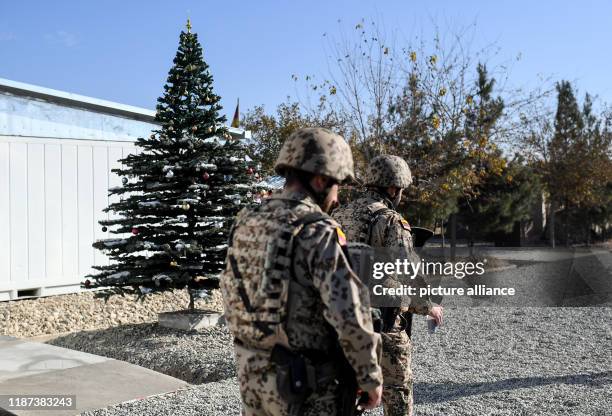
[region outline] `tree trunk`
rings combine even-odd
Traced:
[[[554,201],[555,200],[551,198],[550,208],[549,219],[549,236],[550,244],[552,248],[555,248],[556,244],[555,243],[555,219],[556,215],[555,213],[556,209],[556,205]]]
[[[456,255],[456,242],[457,244],[456,237],[457,226],[456,219],[456,214],[452,213],[450,219],[450,228],[451,226],[450,233],[451,231],[450,240],[450,259],[451,261],[455,261]]]
[[[188,290],[190,299],[189,304],[189,310],[193,312],[195,309],[195,301],[193,293],[191,290]]]
[[[587,214],[586,229],[586,246],[589,247],[590,247],[591,243],[591,221],[590,216],[591,215]]]
[[[469,248],[469,257],[472,258],[473,258],[474,254],[474,240],[471,229],[469,229],[469,240],[468,244]]]
[[[440,222],[442,238],[442,250],[444,253],[445,243],[445,233],[444,222],[443,218]]]
[[[565,242],[565,246],[568,247],[570,246],[569,235],[570,235],[569,224],[569,214],[570,212],[568,199],[566,197],[565,201],[564,214],[564,226]]]

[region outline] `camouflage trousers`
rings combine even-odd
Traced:
[[[404,330],[387,333],[381,333],[383,354],[382,355],[381,365],[383,374],[383,395],[382,400],[385,416],[411,416],[413,413],[413,380],[411,366],[412,343]]]
[[[276,385],[276,375],[273,364],[269,360],[268,354],[235,345],[235,352],[239,384],[243,407],[242,416],[290,416],[289,406],[283,400],[278,393]],[[330,383],[321,387],[307,398],[301,408],[301,416],[337,416],[337,384]]]

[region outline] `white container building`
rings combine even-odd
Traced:
[[[112,201],[107,189],[121,184],[121,179],[110,171],[120,165],[118,161],[136,149],[133,143],[137,137],[147,137],[157,126],[154,121],[154,111],[7,80],[0,78],[0,301],[13,300],[26,297],[78,292],[84,277],[92,271],[92,265],[108,264],[108,258],[91,246],[95,240],[109,237],[97,222],[107,217],[102,211]],[[244,138],[244,131],[230,128],[232,135]]]

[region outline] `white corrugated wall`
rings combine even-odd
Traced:
[[[92,270],[92,265],[107,264],[108,258],[91,246],[95,240],[109,237],[97,222],[108,215],[101,211],[109,205],[108,188],[121,185],[121,179],[111,172],[128,153],[136,150],[132,142],[137,137],[149,134],[154,124],[80,108],[76,108],[29,97],[0,93],[0,301],[30,296],[41,296],[78,291],[79,285]]]
[[[134,146],[124,142],[113,142],[43,139],[17,139],[0,137],[0,223],[0,300],[4,300],[22,295],[44,295],[75,288],[58,288],[64,286],[72,286],[83,280],[84,276],[91,272],[91,265],[107,264],[108,260],[101,252],[92,248],[92,241],[107,237],[97,222],[108,217],[102,210],[109,205],[108,187],[121,185],[121,179],[110,170],[119,166],[119,160],[134,150]]]

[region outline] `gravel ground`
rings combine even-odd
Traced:
[[[148,398],[141,400],[124,403],[110,408],[81,413],[81,416],[159,416],[209,416],[240,415],[240,397],[238,385],[235,377],[226,380],[199,385],[172,393]]]
[[[85,292],[74,294],[5,302],[0,302],[0,335],[6,335],[18,337],[28,337],[113,327],[113,326],[157,321],[158,312],[181,310],[188,308],[189,298],[186,290],[178,290],[173,292],[153,293],[144,298],[144,301],[134,301],[134,296],[113,296],[106,302],[101,298],[94,298],[94,292]],[[220,291],[214,291],[209,301],[197,300],[196,307],[209,309],[222,310]]]
[[[183,380],[195,384],[223,380],[235,375],[233,351],[229,346],[233,344],[233,338],[225,327],[215,327],[192,333],[161,327],[154,323],[146,323],[121,326],[119,327],[68,335],[56,338],[48,342],[50,344],[125,361],[151,369]]]
[[[432,336],[425,332],[425,320],[420,317],[415,319],[414,346],[415,399],[416,415],[612,415],[612,308],[595,307],[573,308],[450,308],[446,309],[446,326]],[[207,368],[208,376],[199,375],[199,381],[213,380],[212,370],[219,374],[217,380],[172,393],[82,414],[87,416],[116,415],[238,415],[240,407],[238,389],[233,373],[232,357],[228,347],[229,334],[221,328],[198,334],[187,334],[170,331],[150,324],[126,328],[124,332],[104,331],[68,337],[59,338],[53,343],[113,357],[132,355],[131,361],[141,364],[149,361],[154,369],[170,368],[164,361],[186,368],[198,362]],[[110,348],[112,338],[122,336],[129,352],[123,353]],[[187,360],[188,365],[179,365],[179,359]],[[382,415],[380,408],[370,415]],[[195,379],[192,372],[185,377]]]

